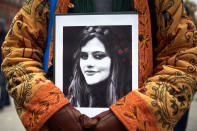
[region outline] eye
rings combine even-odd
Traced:
[[[95,52],[94,54],[93,52],[93,57],[96,59],[100,60],[106,57],[108,55],[106,53],[102,52]]]
[[[88,54],[84,52],[81,52],[80,57],[81,59],[86,60],[88,59]]]

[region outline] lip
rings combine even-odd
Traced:
[[[88,70],[84,72],[86,73],[85,74],[89,76],[91,76],[97,73],[97,71]]]

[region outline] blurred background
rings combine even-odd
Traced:
[[[20,121],[15,110],[14,104],[12,99],[8,97],[4,90],[5,89],[4,84],[5,86],[4,81],[2,77],[0,80],[0,131],[23,131],[25,130]],[[8,31],[10,24],[17,11],[21,8],[25,0],[0,0],[0,25],[1,27],[3,24],[3,29],[5,33]],[[196,111],[197,107],[197,94],[196,94],[192,103],[191,107],[189,111],[187,126],[186,131],[197,131],[197,115]],[[197,0],[183,0],[187,9],[189,13],[196,25],[197,25]],[[5,37],[1,31],[3,31],[0,29],[1,38],[0,39],[1,40]],[[1,102],[2,100],[3,102],[3,103]],[[0,45],[2,42],[0,41],[1,42]]]
[[[25,0],[0,0],[0,18],[4,19],[6,22],[6,27],[5,27],[7,31],[9,28],[9,26],[13,18],[17,12],[22,6]]]

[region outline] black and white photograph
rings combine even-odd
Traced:
[[[138,65],[133,62],[137,62],[138,56],[138,52],[133,44],[136,40],[132,39],[138,39],[132,37],[134,33],[135,25],[129,24],[104,24],[102,23],[93,25],[88,23],[83,25],[77,24],[69,25],[65,24],[61,25],[61,30],[57,30],[57,20],[55,26],[56,27],[55,38],[55,69],[54,67],[55,75],[55,84],[61,83],[62,90],[67,98],[70,100],[72,106],[81,109],[81,111],[89,112],[94,110],[99,113],[97,110],[107,109],[112,104],[132,90],[133,85],[137,82],[138,73],[136,70]],[[101,15],[104,17],[110,17],[107,15]],[[58,37],[58,31],[60,34]]]
[[[65,94],[70,100],[72,105],[78,107],[108,107],[127,93],[132,90],[132,65],[131,34],[132,26],[96,26],[78,27],[64,27],[63,32],[63,81],[63,90]]]

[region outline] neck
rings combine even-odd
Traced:
[[[91,102],[90,103],[90,107],[107,107],[107,102],[106,98],[107,94],[108,80],[108,79],[104,81],[94,85],[89,86],[88,88],[90,95]]]

